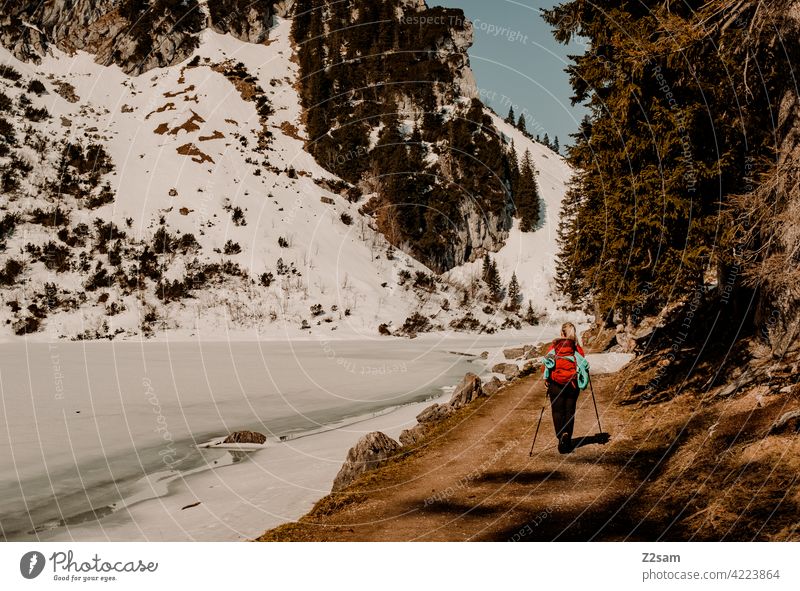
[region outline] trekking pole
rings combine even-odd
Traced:
[[[602,434],[603,430],[600,422],[598,409],[591,379],[591,375],[588,376],[589,380],[590,389],[592,396],[593,402],[599,429],[600,434]]]
[[[532,454],[538,434],[542,420],[543,416],[547,403],[547,392],[545,395],[545,401],[542,407],[537,425],[531,448],[529,453],[529,457],[532,457]]]

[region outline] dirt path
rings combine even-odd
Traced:
[[[633,464],[635,444],[625,433],[629,412],[613,403],[614,376],[596,376],[594,382],[604,430],[612,434],[612,441],[604,446],[592,441],[597,425],[590,393],[586,392],[579,399],[575,437],[584,444],[569,455],[559,455],[548,406],[533,456],[529,457],[530,444],[545,394],[542,379],[526,378],[462,410],[455,422],[426,442],[425,449],[380,470],[362,481],[350,495],[330,495],[302,520],[267,532],[262,539],[274,540],[405,541],[522,540],[528,541],[653,539],[655,524],[639,523],[628,518],[627,501],[635,496],[640,480],[641,457]]]

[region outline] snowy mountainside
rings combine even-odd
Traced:
[[[239,336],[367,335],[408,334],[439,329],[492,331],[524,325],[522,316],[474,301],[486,298],[481,287],[467,287],[462,279],[475,262],[441,277],[389,244],[374,228],[374,221],[341,195],[348,185],[319,166],[306,150],[302,111],[295,85],[297,74],[288,20],[279,19],[267,42],[253,45],[207,29],[201,33],[200,45],[191,60],[133,77],[112,66],[97,65],[91,55],[79,51],[70,56],[54,48],[39,64],[23,63],[0,48],[5,75],[0,78],[0,91],[10,104],[2,119],[9,130],[1,156],[4,198],[0,210],[0,337],[37,333],[50,338],[126,338],[164,334],[216,338]],[[552,218],[568,172],[558,156],[525,138],[514,136],[518,147],[533,151],[547,205],[548,223],[536,233],[512,237],[497,256],[504,282],[515,267],[526,298],[550,297],[542,287],[551,269],[539,266],[538,251],[553,247]]]
[[[550,322],[570,321],[576,322],[576,312],[560,314],[559,309],[565,303],[557,293],[555,282],[556,260],[558,252],[557,233],[561,203],[573,172],[563,158],[541,143],[531,140],[522,132],[491,112],[493,123],[506,140],[514,142],[520,162],[525,151],[529,149],[536,169],[536,179],[541,201],[541,222],[533,232],[521,232],[519,219],[515,219],[514,224],[504,245],[492,258],[497,264],[503,281],[508,282],[514,272],[519,281],[525,304],[530,300],[535,310],[545,315]],[[446,274],[449,280],[463,283],[481,274],[481,261],[477,260],[454,269]]]

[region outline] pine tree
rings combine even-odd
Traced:
[[[517,193],[520,174],[519,160],[513,139],[511,143],[508,156],[509,176],[509,182],[512,195]]]
[[[549,135],[546,132],[542,141],[543,145],[544,145],[549,148],[553,148],[552,147],[550,143]]]
[[[501,300],[502,290],[501,280],[496,261],[492,261],[487,282],[491,298],[494,302],[498,302]]]
[[[558,136],[555,136],[555,138],[553,144],[553,151],[557,152],[555,153],[560,153],[560,146]]]
[[[485,253],[483,258],[482,275],[482,280],[488,284],[490,276],[492,264],[491,260],[488,253]]]
[[[568,152],[568,161],[576,172],[568,198],[563,205],[558,268],[570,270],[559,274],[558,283],[573,299],[595,305],[599,318],[618,314],[624,321],[660,309],[664,304],[696,291],[709,270],[724,268],[731,253],[738,212],[720,218],[719,210],[730,210],[731,197],[748,185],[742,163],[770,153],[768,113],[774,113],[777,94],[769,85],[781,85],[780,66],[758,74],[768,79],[756,82],[745,66],[757,52],[764,58],[772,50],[760,47],[752,27],[731,26],[730,4],[719,0],[689,3],[686,10],[676,10],[673,3],[647,2],[636,6],[623,0],[609,0],[601,10],[581,0],[568,0],[543,13],[546,21],[554,27],[555,40],[565,43],[578,36],[589,40],[589,49],[569,66],[574,103],[586,105],[589,113]],[[751,89],[746,115],[731,99],[731,82]],[[674,60],[676,50],[684,57]]]
[[[527,309],[525,315],[524,319],[529,325],[534,326],[539,324],[539,320],[533,308],[531,300],[529,300]]]
[[[517,125],[517,129],[523,133],[523,134],[527,135],[526,122],[524,115],[525,114],[521,114],[519,117]]]
[[[505,120],[505,122],[511,125],[515,125],[516,120],[514,110],[512,105],[509,110],[508,114]]]
[[[507,294],[508,304],[507,308],[510,310],[519,310],[520,288],[517,278],[516,273],[513,273],[510,281],[508,287]]]
[[[535,177],[535,169],[530,151],[526,150],[520,170],[517,188],[514,197],[515,205],[520,221],[520,229],[524,232],[532,231],[536,228],[540,220],[540,203],[537,184]]]

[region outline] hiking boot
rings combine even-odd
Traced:
[[[558,448],[559,453],[564,454],[569,454],[572,450],[572,444],[570,435],[564,432],[559,439]]]

